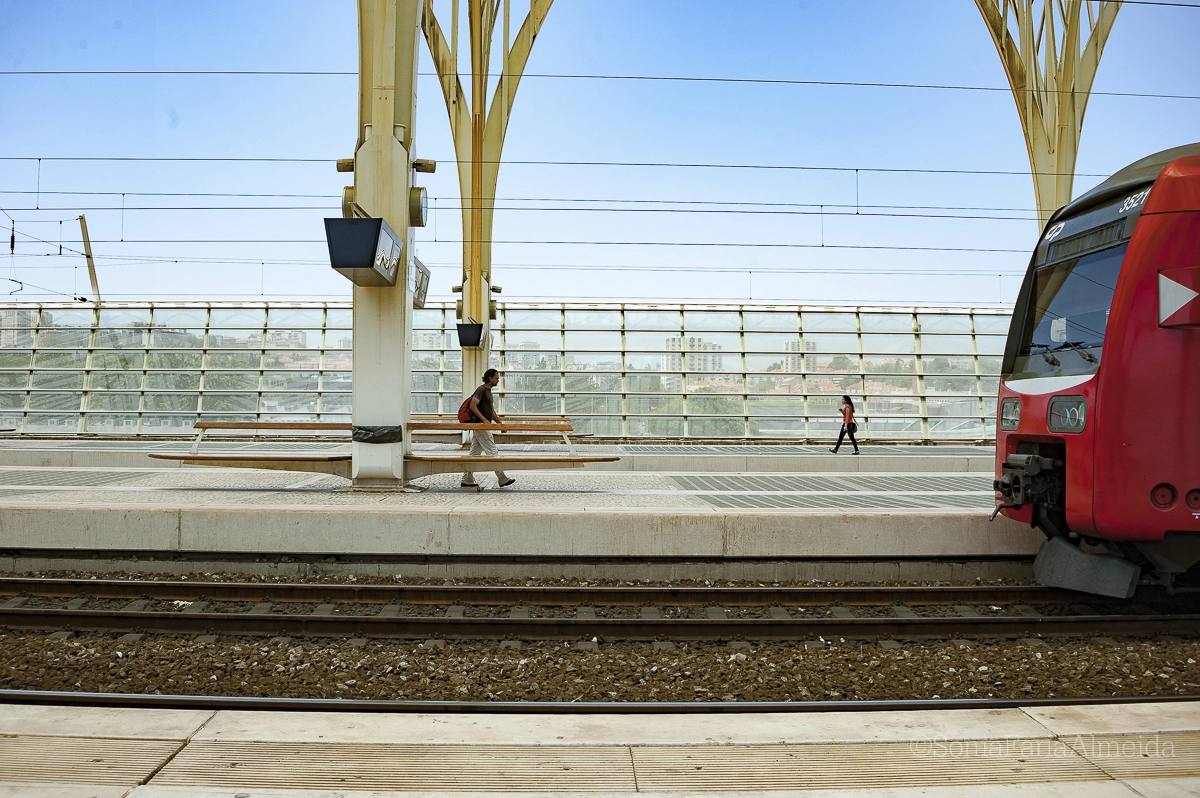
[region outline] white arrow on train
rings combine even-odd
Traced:
[[[1160,272],[1158,276],[1159,324],[1164,322],[1178,311],[1185,305],[1200,295],[1200,293],[1177,282],[1168,278]]]

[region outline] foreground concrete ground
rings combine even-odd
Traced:
[[[1200,702],[1031,708],[1027,709],[686,715],[613,715],[381,714],[93,709],[0,704],[0,796],[30,798],[73,796],[160,798],[168,796],[301,798],[504,792],[511,794],[681,795],[700,794],[853,796],[1059,796],[1172,798],[1200,794]]]

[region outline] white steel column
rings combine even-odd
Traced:
[[[412,296],[408,277],[413,251],[413,233],[409,224],[409,199],[416,90],[415,83],[420,0],[359,0],[360,87],[359,98],[359,130],[354,163],[355,183],[348,207],[349,214],[383,218],[407,245],[395,287],[353,287],[353,423],[355,427],[407,427],[410,419]],[[353,478],[356,486],[397,487],[404,482],[404,456],[409,444],[407,433],[402,443],[353,443]]]

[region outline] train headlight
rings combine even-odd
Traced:
[[[1002,430],[1009,431],[1017,430],[1020,424],[1021,412],[1021,402],[1019,397],[1008,397],[1003,400],[1001,404],[999,418],[999,425]]]
[[[1049,403],[1048,428],[1051,432],[1074,433],[1082,432],[1086,425],[1087,415],[1087,403],[1085,397],[1054,397]]]

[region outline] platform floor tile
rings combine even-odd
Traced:
[[[902,784],[919,787],[1104,780],[1106,775],[1101,769],[1067,747],[1045,739],[992,740],[818,745],[649,747],[632,749],[640,789],[647,792],[682,791],[841,789]]]
[[[23,736],[5,736],[0,738],[0,777],[3,781],[45,784],[137,785],[145,781],[182,747],[183,741]]]
[[[378,744],[300,743],[238,743],[197,741],[190,744],[155,777],[154,785],[288,789],[413,790],[461,791],[522,790],[538,791],[636,791],[636,785],[628,748],[617,746],[423,746]]]

